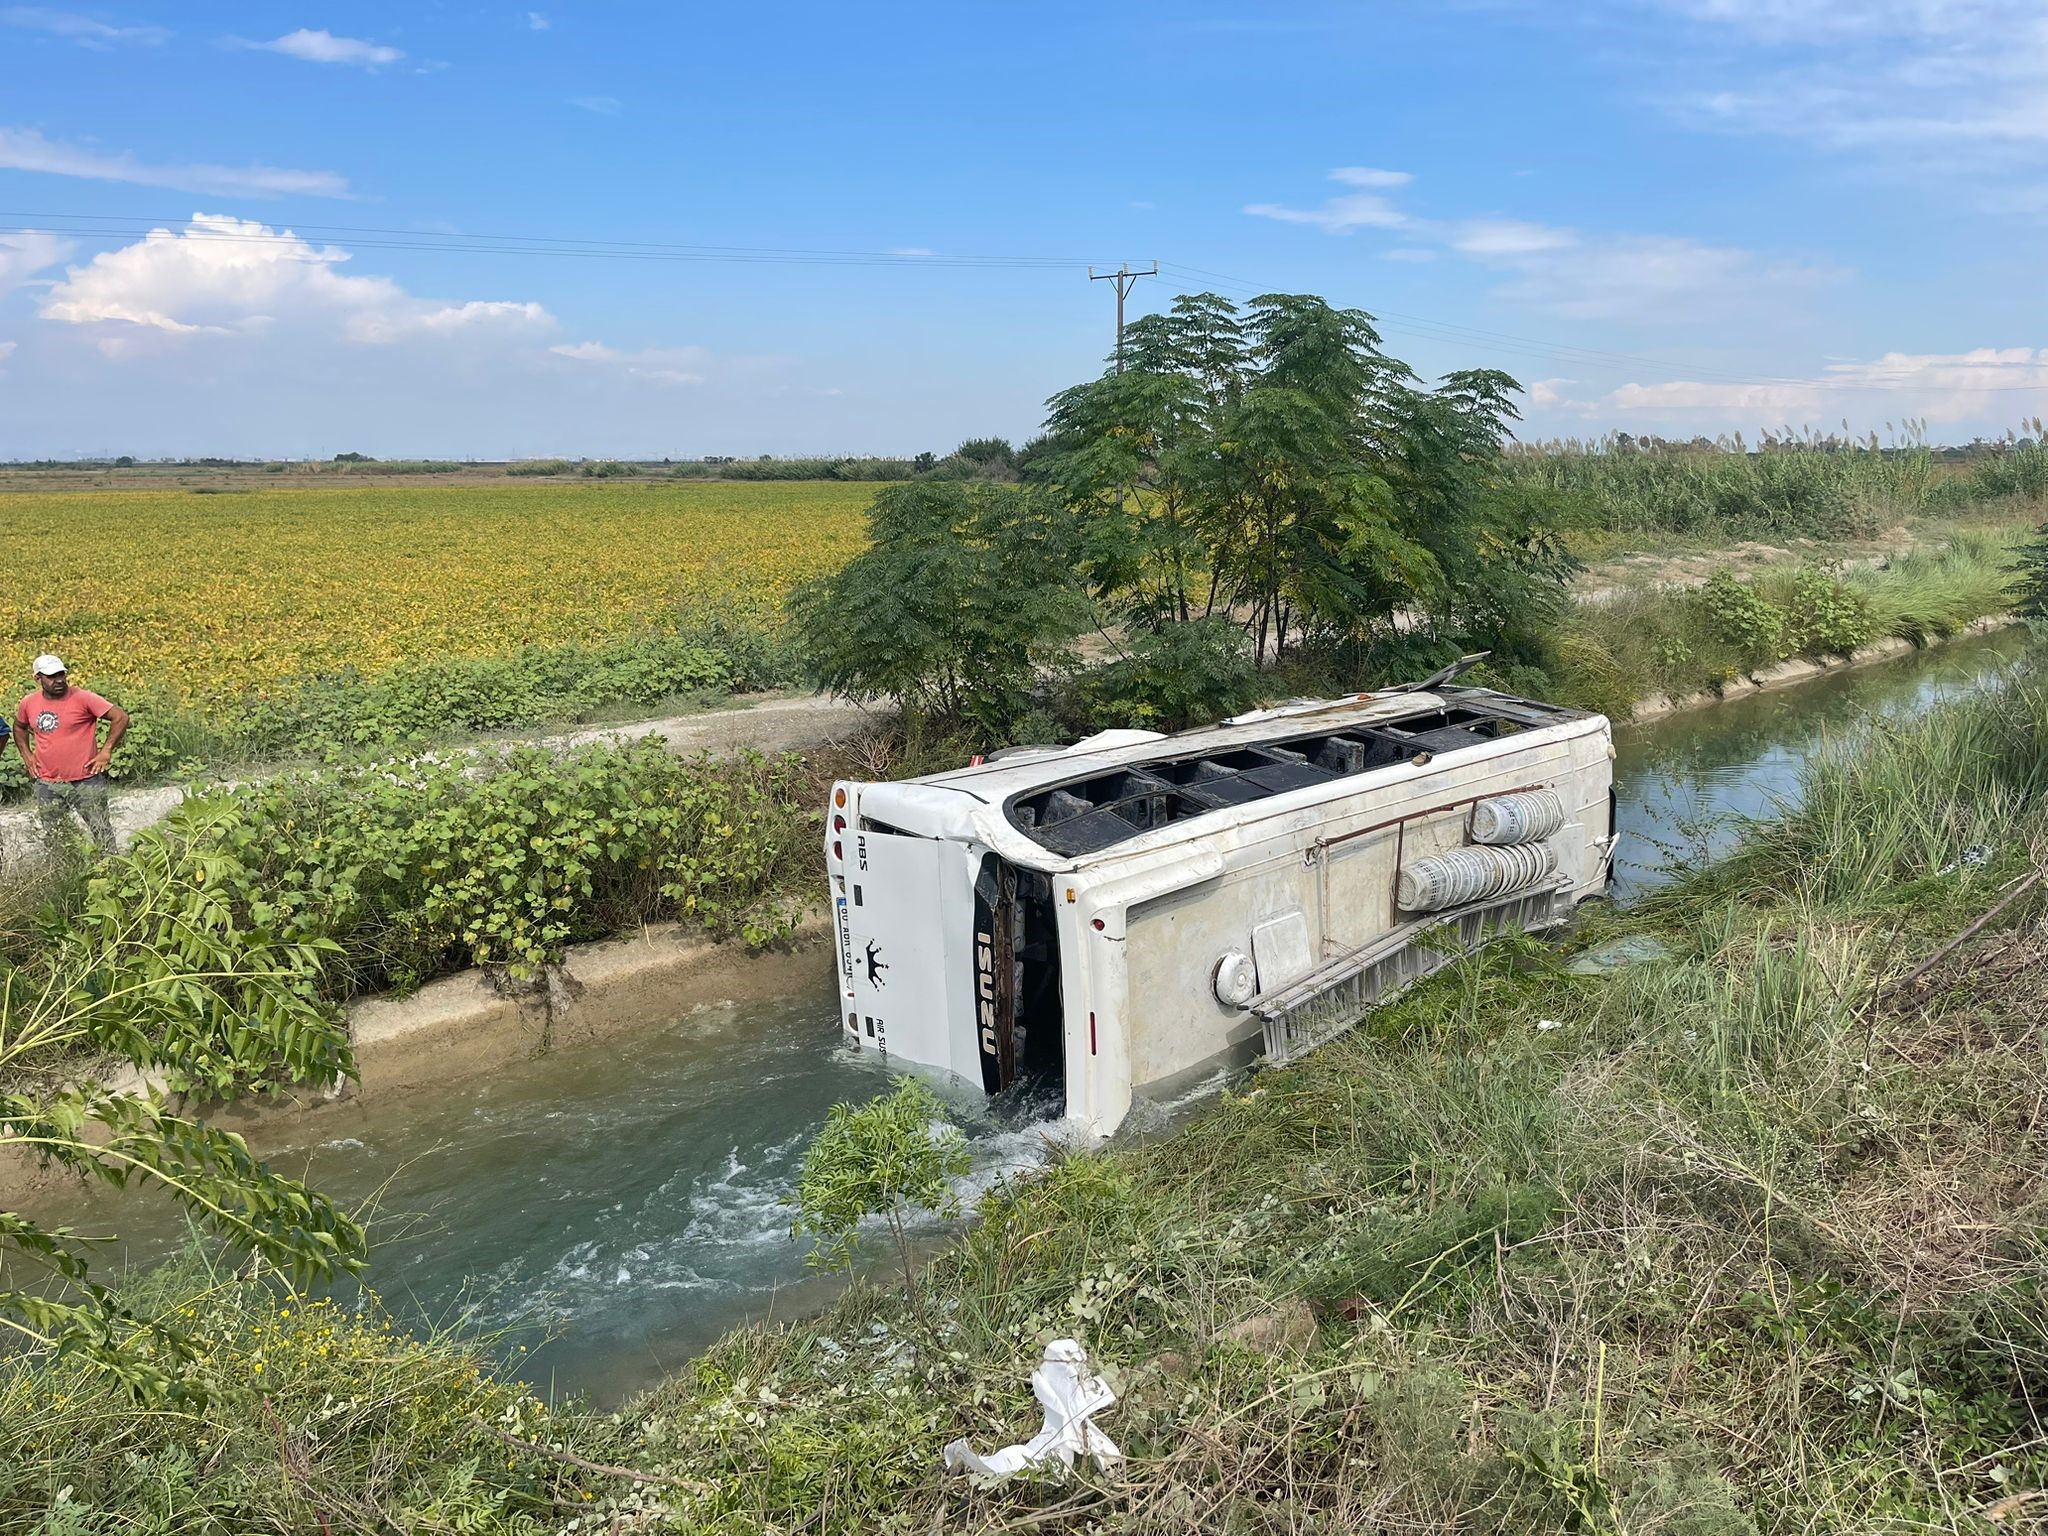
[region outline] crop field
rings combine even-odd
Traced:
[[[67,656],[80,683],[134,685],[205,708],[278,691],[296,680],[351,670],[370,678],[406,662],[504,655],[526,646],[589,644],[718,618],[771,625],[794,584],[842,565],[864,541],[863,512],[876,487],[856,484],[519,483],[501,480],[476,484],[250,488],[214,492],[129,488],[0,495],[0,566],[12,575],[0,593],[0,672],[25,684],[29,657],[45,649]]]

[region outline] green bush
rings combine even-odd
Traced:
[[[135,1285],[124,1297],[139,1310],[183,1323],[199,1350],[190,1378],[209,1403],[206,1412],[137,1410],[110,1379],[74,1359],[15,1358],[0,1364],[0,1528],[44,1536],[89,1536],[118,1531],[144,1536],[237,1531],[556,1531],[568,1515],[633,1486],[576,1467],[544,1449],[567,1429],[531,1392],[494,1375],[489,1340],[440,1335],[419,1341],[399,1331],[372,1299],[353,1307],[218,1273],[193,1260]]]
[[[1221,719],[1250,706],[1267,686],[1252,663],[1249,643],[1241,627],[1226,618],[1213,617],[1140,631],[1130,638],[1128,656],[1082,674],[1081,687],[1092,724],[1172,731]]]
[[[793,630],[819,682],[845,697],[863,701],[888,698],[944,727],[967,726],[985,741],[1000,742],[1032,705],[1041,670],[1066,660],[1069,644],[1085,627],[1092,611],[1075,573],[1078,528],[1057,500],[1035,489],[990,483],[925,481],[883,489],[867,512],[873,544],[834,575],[800,588],[789,601]]]
[[[1787,654],[1817,659],[1832,655],[1847,656],[1876,636],[1868,603],[1842,580],[1837,571],[1808,563],[1780,583],[1786,617],[1782,640]]]
[[[2037,529],[2031,542],[2015,553],[2010,568],[2012,575],[2011,586],[2017,612],[2032,620],[2048,619],[2048,522]]]
[[[1720,635],[1761,665],[1781,659],[1780,647],[1786,630],[1787,614],[1725,568],[1714,573],[1700,591],[1700,596]]]
[[[103,859],[68,909],[50,913],[53,927],[75,926],[97,911],[122,912],[150,881],[185,881],[208,892],[209,910],[252,945],[280,942],[333,945],[324,985],[332,998],[387,986],[410,987],[465,965],[495,965],[526,978],[559,959],[569,943],[607,937],[647,920],[675,919],[759,945],[785,935],[801,909],[818,842],[809,778],[797,758],[679,759],[651,739],[624,746],[596,745],[567,752],[522,747],[497,756],[419,757],[292,772],[231,792],[196,793],[122,854]]]
[[[575,466],[565,459],[522,460],[509,465],[504,473],[512,477],[541,477],[567,475],[574,472]]]

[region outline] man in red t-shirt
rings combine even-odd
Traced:
[[[111,851],[116,842],[109,815],[106,773],[112,752],[124,734],[131,718],[123,709],[91,691],[70,685],[63,660],[47,654],[37,657],[33,667],[39,690],[23,698],[15,714],[13,741],[34,782],[38,816],[44,838],[55,848],[62,845],[67,812],[78,815],[95,844]],[[104,743],[97,738],[100,720],[109,722]]]

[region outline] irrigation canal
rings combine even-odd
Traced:
[[[377,1241],[371,1282],[397,1312],[417,1322],[505,1330],[499,1349],[535,1384],[614,1403],[681,1363],[740,1321],[807,1311],[829,1296],[828,1282],[808,1275],[785,1203],[806,1145],[833,1103],[883,1091],[888,1074],[840,1048],[829,954],[819,946],[814,985],[775,1001],[710,1007],[576,1053],[510,1064],[496,1076],[361,1109],[346,1135],[271,1154],[277,1165],[306,1170],[324,1190],[370,1209]],[[1796,792],[1801,765],[1817,750],[1875,716],[1906,716],[1989,682],[2022,644],[2011,631],[1619,731],[1617,900],[1628,901],[1727,847],[1729,813],[1761,813]],[[953,1104],[974,1145],[971,1193],[1046,1156],[1041,1104],[996,1104],[964,1091]],[[127,1234],[131,1262],[156,1262],[176,1248],[181,1235],[143,1208],[72,1213],[88,1231],[96,1214]],[[1151,1106],[1155,1128],[1179,1106]]]

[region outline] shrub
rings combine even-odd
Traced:
[[[2015,600],[2015,610],[2023,616],[2037,620],[2048,619],[2048,522],[2036,530],[2034,539],[2015,555],[2012,565],[2012,590]]]
[[[137,1310],[187,1326],[197,1354],[186,1379],[208,1402],[208,1411],[137,1411],[114,1385],[74,1359],[17,1357],[0,1364],[0,1528],[56,1536],[119,1530],[153,1536],[206,1531],[556,1531],[570,1508],[581,1510],[628,1485],[575,1466],[544,1448],[567,1429],[527,1389],[496,1377],[487,1338],[405,1336],[371,1297],[351,1306],[210,1270],[197,1258],[135,1284],[123,1297]]]
[[[77,926],[97,911],[124,911],[152,880],[182,882],[205,891],[214,920],[256,942],[331,945],[324,990],[335,998],[382,986],[410,987],[464,965],[495,965],[523,978],[560,959],[565,945],[612,935],[644,920],[675,919],[759,945],[787,934],[802,904],[795,893],[811,872],[817,836],[809,780],[797,758],[679,759],[650,738],[627,746],[597,745],[564,753],[521,747],[497,757],[411,758],[288,773],[240,790],[195,794],[122,853],[99,863],[74,909],[53,918]]]
[[[1171,731],[1223,718],[1248,706],[1263,692],[1264,682],[1252,663],[1249,641],[1240,627],[1224,617],[1215,617],[1139,631],[1131,640],[1128,656],[1085,673],[1080,683],[1095,723]]]
[[[940,722],[964,724],[997,739],[1029,705],[1039,669],[1064,657],[1067,645],[1086,623],[1090,609],[1074,575],[1075,529],[1060,504],[1036,490],[983,483],[924,481],[883,490],[869,509],[872,546],[835,575],[799,590],[790,601],[794,629],[821,683],[857,701],[889,697]]]
[[[1734,577],[1730,571],[1724,569],[1714,572],[1699,593],[1718,633],[1759,666],[1781,659],[1781,647],[1788,615],[1762,596],[1754,587]]]
[[[1855,591],[1846,585],[1836,571],[1809,563],[1791,576],[1786,592],[1784,642],[1787,653],[1817,658],[1829,655],[1848,655],[1874,637],[1868,603]]]

